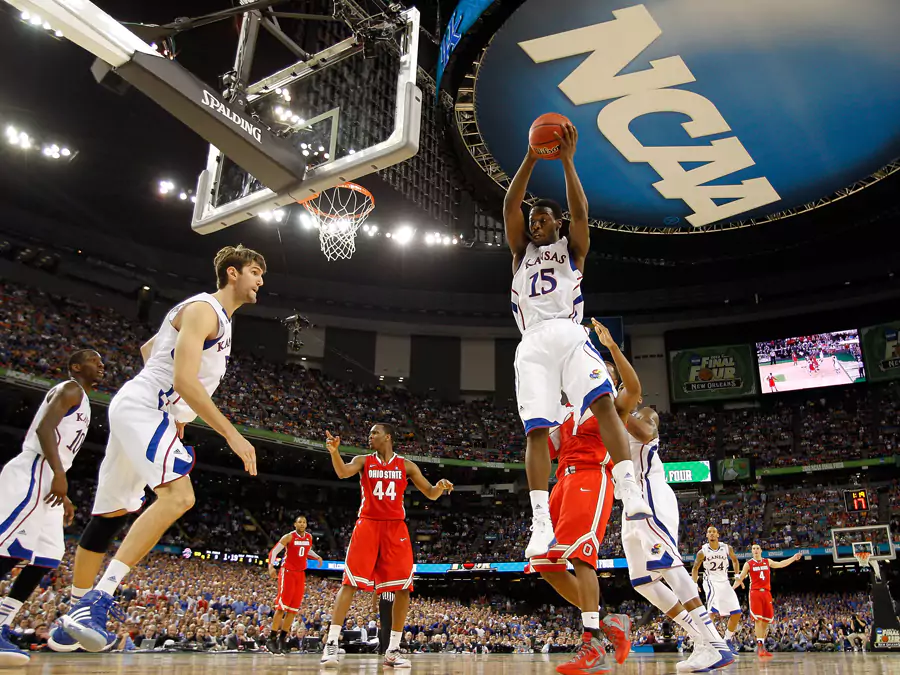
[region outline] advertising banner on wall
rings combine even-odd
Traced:
[[[673,402],[686,403],[715,400],[722,400],[753,396],[758,393],[756,381],[753,355],[749,345],[726,345],[672,351],[669,355],[671,397]]]
[[[860,332],[860,340],[866,365],[868,381],[881,381],[900,378],[900,345],[898,345],[898,335],[900,335],[900,320],[891,323],[863,328]]]

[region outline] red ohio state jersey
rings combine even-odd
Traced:
[[[382,462],[374,452],[366,457],[365,464],[360,476],[361,496],[361,504],[358,517],[376,520],[405,520],[404,496],[407,480],[404,458],[396,454],[387,462]]]
[[[760,562],[751,558],[748,562],[750,571],[749,575],[751,583],[751,590],[771,590],[771,570],[768,559],[763,558]]]
[[[283,566],[283,568],[292,571],[300,571],[307,570],[308,554],[312,547],[312,537],[308,532],[301,536],[295,531],[291,533],[291,540],[287,546]]]
[[[574,430],[574,416],[571,412],[561,425],[551,431],[548,442],[550,450],[551,459],[558,459],[559,463],[556,475],[558,479],[562,478],[567,467],[572,466],[583,469],[599,469],[611,461],[601,437],[598,422],[588,409],[587,416],[579,425],[577,431],[577,435],[573,435]]]

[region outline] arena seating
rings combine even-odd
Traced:
[[[133,649],[149,639],[155,647],[163,647],[170,639],[172,648],[211,651],[223,651],[236,631],[245,636],[240,645],[246,650],[261,649],[267,639],[277,582],[267,576],[263,566],[179,558],[162,554],[152,554],[133,570],[117,597],[126,619],[109,623],[119,637],[118,649]],[[577,624],[574,609],[557,605],[526,606],[498,595],[480,597],[469,604],[427,595],[427,591],[414,593],[404,635],[404,647],[413,652],[472,652],[485,649],[493,653],[574,650],[581,637],[570,627]],[[860,594],[778,594],[779,619],[771,632],[770,648],[780,650],[832,650],[846,648],[841,629],[852,613],[859,613],[864,621],[871,623],[867,600]],[[12,629],[11,638],[25,648],[44,649],[49,627],[67,608],[67,590],[71,582],[71,550],[58,570],[46,577],[38,594],[25,604]],[[330,611],[339,581],[308,573],[305,601],[290,633],[293,649],[315,651],[330,620]],[[377,626],[371,594],[357,593],[345,624],[345,629],[364,629],[371,640]],[[662,641],[663,618],[660,614],[633,634],[635,645]],[[629,599],[616,608],[637,619],[647,611],[645,603]],[[738,640],[748,649],[753,649],[752,625],[745,613]],[[0,595],[6,594],[10,580],[0,582]]]
[[[367,424],[380,419],[396,424],[402,437],[397,449],[405,454],[499,461],[521,461],[523,443],[521,425],[512,404],[483,402],[448,403],[414,395],[403,389],[364,385],[333,379],[295,363],[276,363],[236,351],[227,378],[215,396],[235,423],[294,435],[318,437],[327,425],[341,432],[343,442],[363,447]],[[804,403],[787,406],[776,400],[771,408],[720,412],[687,410],[661,415],[661,435],[666,459],[714,459],[719,455],[752,457],[759,467],[792,465],[891,454],[896,450],[900,424],[900,387],[897,383],[877,388],[858,387],[835,392],[813,392]],[[150,336],[149,330],[107,308],[92,307],[4,281],[0,286],[0,366],[49,377],[62,377],[62,353],[89,346],[100,350],[107,364],[107,376],[100,389],[112,393],[142,365],[136,347]]]

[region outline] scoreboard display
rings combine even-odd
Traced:
[[[868,497],[866,489],[844,490],[845,505],[847,512],[852,513],[868,511],[870,509]]]

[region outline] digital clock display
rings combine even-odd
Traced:
[[[844,495],[846,511],[852,513],[868,511],[870,508],[866,489],[856,489],[854,490],[845,490]]]

